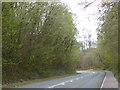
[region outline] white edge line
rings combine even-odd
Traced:
[[[100,90],[102,90],[104,83],[106,79],[106,73],[103,81],[101,87],[100,87]],[[107,73],[107,72],[106,72]]]

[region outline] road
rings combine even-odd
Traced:
[[[103,80],[105,76],[105,72],[103,71],[77,71],[80,73],[82,73],[77,75],[61,78],[52,80],[51,80],[38,83],[37,83],[26,85],[19,87],[17,88],[100,88],[102,84]]]

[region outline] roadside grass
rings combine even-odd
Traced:
[[[95,71],[102,71],[100,70],[105,71],[105,69],[97,68],[93,69]]]
[[[92,71],[94,69],[77,69],[77,71]]]
[[[120,74],[118,73],[113,72],[114,74],[114,75],[119,83],[120,85]]]
[[[96,68],[92,69],[77,69],[77,71],[102,71],[100,70],[104,71],[104,69],[99,68]]]
[[[80,74],[81,73],[75,73],[73,74],[69,74],[57,76],[50,77],[41,79],[32,80],[21,82],[10,84],[1,86],[3,87],[1,88],[13,88],[25,85],[35,83],[46,81],[51,80],[57,79],[65,77],[72,76]]]

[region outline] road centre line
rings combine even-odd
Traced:
[[[53,88],[60,85],[65,85],[65,83],[72,82],[75,80],[77,80],[81,78],[84,78],[82,77],[77,77],[79,78],[74,78],[74,79],[63,82],[55,85],[50,86],[47,88]]]

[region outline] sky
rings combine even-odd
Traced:
[[[66,3],[68,6],[71,12],[77,16],[74,16],[74,23],[75,21],[77,25],[76,26],[76,27],[78,31],[78,33],[76,37],[77,39],[77,41],[84,41],[84,36],[87,36],[88,38],[88,34],[91,34],[91,37],[92,41],[97,41],[97,30],[96,32],[98,25],[98,20],[97,22],[99,15],[100,17],[99,10],[100,9],[98,9],[101,2],[101,0],[95,0],[97,1],[93,0],[62,0],[62,2]],[[95,1],[95,2],[90,5],[86,8],[84,8],[85,4],[86,1],[87,4],[92,2]]]

